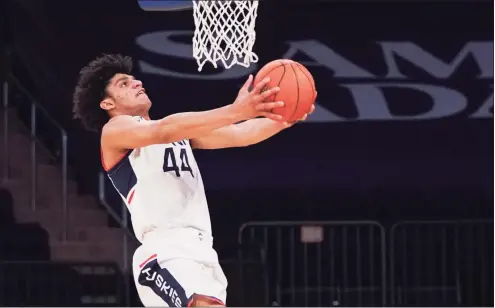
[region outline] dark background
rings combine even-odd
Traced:
[[[196,152],[205,183],[217,248],[221,258],[232,254],[240,225],[250,221],[343,221],[374,220],[387,229],[399,221],[492,220],[493,213],[493,3],[488,1],[362,1],[265,1],[260,3],[255,50],[260,57],[257,69],[271,60],[287,56],[290,48],[311,40],[327,49],[322,53],[310,48],[297,51],[290,57],[305,64],[314,76],[318,92],[317,104],[334,114],[331,119],[318,109],[312,120],[290,129],[261,144],[247,148]],[[1,4],[3,64],[69,133],[69,166],[81,193],[98,194],[98,174],[100,170],[99,135],[86,132],[71,117],[71,96],[79,70],[88,62],[102,53],[120,53],[133,56],[136,67],[135,75],[142,80],[153,102],[152,117],[159,118],[177,112],[210,109],[230,103],[246,77],[248,69],[235,69],[232,78],[215,78],[219,72],[208,66],[199,74],[190,53],[182,57],[161,55],[138,43],[137,38],[144,34],[161,31],[193,30],[192,12],[145,12],[133,1],[77,1],[11,0]],[[489,69],[476,62],[476,57],[469,55],[447,76],[435,76],[406,58],[396,55],[394,59],[403,78],[391,78],[381,47],[383,42],[411,42],[450,67],[468,42],[485,42],[492,65]],[[458,113],[434,119],[410,119],[429,112],[435,102],[425,93],[391,86],[398,83],[403,85],[424,84],[456,90],[467,99],[467,106]],[[383,93],[391,113],[387,118],[368,119],[346,87],[350,85],[370,85],[379,83],[390,85]],[[339,76],[330,64],[322,64],[332,51],[370,73],[371,77]],[[52,128],[40,119],[38,136],[55,157],[62,151]],[[160,69],[193,76],[189,78],[158,75],[144,72],[139,60]],[[120,198],[107,182],[106,195],[117,212],[122,215]],[[20,119],[29,122],[28,104],[19,99],[17,105]],[[487,118],[472,117],[485,104],[490,105]],[[173,38],[177,43],[190,44],[191,34]],[[378,110],[377,101],[365,101],[369,110]],[[154,39],[156,48],[163,46],[159,37]],[[492,73],[481,77],[483,69]],[[426,301],[423,305],[436,305],[433,301]],[[432,60],[425,67],[435,65]]]

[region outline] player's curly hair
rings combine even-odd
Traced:
[[[107,90],[107,86],[110,80],[117,74],[131,74],[132,68],[132,59],[118,54],[104,54],[91,62],[80,71],[79,78],[73,96],[73,110],[74,118],[80,120],[86,129],[94,131],[100,131],[109,119],[107,112],[100,108],[100,102],[108,96]]]

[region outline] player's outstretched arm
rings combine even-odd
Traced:
[[[138,148],[154,144],[169,143],[188,139],[192,139],[209,133],[216,129],[259,116],[265,116],[277,119],[279,116],[270,112],[270,110],[276,107],[283,106],[283,102],[263,102],[269,97],[278,92],[279,88],[274,88],[261,93],[262,90],[270,80],[267,79],[261,82],[250,92],[247,91],[252,81],[252,75],[248,80],[239,93],[239,96],[233,104],[223,107],[207,111],[199,112],[190,112],[174,114],[159,120],[153,121],[138,121],[130,116],[119,116],[115,117],[104,126],[102,134],[102,143],[107,147],[113,148],[118,150],[123,149],[131,149]]]
[[[263,141],[275,135],[284,129],[293,125],[293,123],[282,122],[260,117],[259,119],[252,119],[239,124],[226,126],[215,130],[209,134],[191,140],[192,147],[202,149],[214,149],[236,147],[243,147],[255,144]],[[304,121],[309,113],[310,115],[314,110],[314,106],[312,106],[311,110],[298,121]]]
[[[238,147],[243,147],[258,143],[269,138],[278,133],[287,127],[284,123],[264,118],[257,119],[254,119],[237,124],[227,126],[217,129],[206,135],[191,140],[191,147],[198,149],[216,149]]]

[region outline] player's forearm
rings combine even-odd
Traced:
[[[259,118],[257,119],[252,119],[236,125],[236,138],[240,144],[240,146],[247,146],[261,142],[273,136],[281,131],[286,127],[283,123],[274,121],[270,119],[264,118]]]
[[[191,112],[179,113],[168,116],[158,121],[158,132],[164,139],[163,143],[168,143],[182,140],[195,138],[209,133],[216,129],[244,120],[241,114],[239,113],[234,105],[229,105],[224,107],[202,112]]]

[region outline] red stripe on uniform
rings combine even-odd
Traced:
[[[135,192],[135,191],[134,189],[131,193],[129,198],[128,199],[128,204],[130,205],[134,196]]]
[[[157,257],[157,254],[154,254],[148,258],[138,266],[141,268],[149,262]]]

